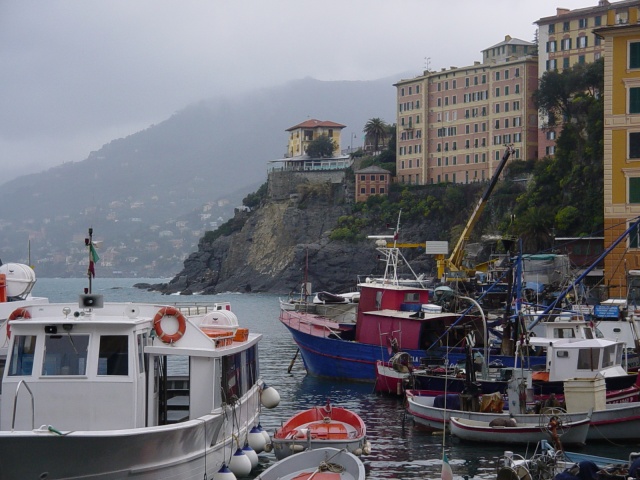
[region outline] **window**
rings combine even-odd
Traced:
[[[375,175],[371,175],[370,178],[371,181],[375,181],[376,178]]]
[[[70,334],[65,335],[49,334],[45,336],[45,351],[42,369],[42,375],[86,375],[87,351],[88,351],[89,335],[84,334],[80,335]]]
[[[496,88],[495,91],[495,97],[500,97],[500,88]]]
[[[504,89],[504,94],[505,96],[509,95],[509,86],[505,86]]]
[[[507,102],[505,102],[504,107],[504,112],[509,112],[510,104]]]
[[[577,47],[580,48],[586,48],[588,44],[588,41],[586,36],[581,36],[577,38]]]
[[[376,192],[376,191],[375,187],[371,187],[370,189],[370,193],[373,194],[377,193]]]
[[[583,349],[579,349],[578,358],[577,368],[580,370],[595,370],[599,369],[600,355],[600,350],[596,348],[587,348]]]
[[[548,41],[546,47],[547,52],[552,53],[554,53],[556,50],[556,42],[555,40],[553,41]]]
[[[570,22],[566,21],[568,22],[563,22],[563,31],[566,32],[570,31]]]
[[[520,102],[518,101],[514,101],[513,104],[513,110],[515,111],[520,110]]]
[[[595,17],[594,18],[594,25],[596,26],[600,26],[601,24],[601,16],[597,16]]]
[[[566,50],[570,50],[572,47],[572,39],[570,38],[566,38],[561,41],[561,50],[565,51]]]
[[[515,93],[518,94],[520,93],[520,86],[521,85],[517,84],[515,86]]]
[[[364,175],[360,175],[360,179],[361,181],[365,181],[365,177],[367,176]]]
[[[563,69],[568,69],[570,65],[570,58],[566,57],[564,58],[563,59]]]
[[[384,187],[380,187],[379,192],[380,194],[384,194],[385,193],[385,189]]]
[[[555,140],[556,138],[556,132],[551,130],[546,133],[546,136],[547,140]]]
[[[640,132],[629,132],[628,139],[629,137],[629,145],[628,149],[629,155],[629,159],[640,159]]]
[[[629,248],[633,248],[635,249],[639,248],[640,227],[636,227],[636,228],[632,230],[629,234],[628,238]],[[631,223],[627,227],[627,228],[631,227]]]
[[[583,18],[578,20],[579,28],[582,29],[586,28],[587,26],[587,19],[585,18]]]
[[[555,24],[551,24],[549,25],[548,26],[548,33],[550,34],[554,34],[555,32]]]
[[[509,79],[509,70],[505,70],[504,75],[504,79],[506,79],[504,80]]]
[[[640,68],[640,42],[629,42],[629,68],[632,69]]]
[[[125,335],[101,335],[100,342],[98,364],[98,375],[117,375],[124,376],[128,375],[128,337]]]
[[[379,179],[380,181],[384,181],[385,180],[385,176],[383,175],[379,175]]]
[[[640,87],[633,87],[629,89],[629,113],[632,114],[640,113]]]
[[[33,362],[36,345],[37,336],[16,336],[14,341],[8,375],[11,376],[31,376],[33,369]]]
[[[497,71],[495,73],[495,80],[498,81],[500,80],[500,73],[501,72]]]
[[[495,113],[500,113],[500,104],[495,104]]]
[[[364,187],[363,186],[360,190],[361,195],[362,194],[366,194],[366,191]]]

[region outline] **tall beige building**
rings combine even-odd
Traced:
[[[537,157],[537,112],[530,96],[537,87],[538,62],[535,54],[535,44],[506,36],[503,41],[482,51],[483,61],[467,67],[443,69],[438,72],[425,71],[421,76],[397,82],[397,181],[406,184],[425,184],[443,182],[467,183],[489,179],[503,154],[506,144],[513,145],[515,150],[513,158],[526,159]]]

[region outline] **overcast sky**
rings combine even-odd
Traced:
[[[502,41],[506,35],[532,42],[538,19],[556,14],[556,7],[581,8],[597,5],[597,0],[327,0],[0,0],[0,172],[0,184],[20,174],[33,173],[67,161],[80,161],[112,139],[122,137],[160,122],[192,102],[308,77],[324,80],[373,80],[409,71],[422,72],[428,64],[431,69],[468,65],[481,60],[480,51]],[[389,95],[396,95],[391,85]]]

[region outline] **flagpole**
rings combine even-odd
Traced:
[[[93,261],[92,251],[91,251],[93,243],[92,240],[93,228],[91,227],[90,226],[88,230],[89,234],[88,244],[89,248],[89,267],[87,273],[89,281],[88,295],[92,293],[92,278],[91,265]]]

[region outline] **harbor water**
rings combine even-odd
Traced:
[[[299,410],[322,404],[329,398],[334,405],[352,409],[362,417],[367,427],[372,453],[363,457],[368,479],[439,479],[443,447],[456,478],[495,479],[498,459],[506,449],[521,455],[527,455],[527,447],[467,444],[447,435],[429,433],[415,428],[410,416],[406,416],[402,400],[373,393],[373,384],[359,384],[336,382],[306,376],[301,356],[296,356],[296,347],[287,331],[278,321],[279,309],[278,295],[224,293],[212,296],[167,296],[132,287],[137,283],[159,283],[168,280],[158,279],[103,279],[98,277],[93,280],[92,293],[103,294],[105,302],[134,302],[168,304],[178,302],[214,302],[229,301],[242,326],[264,335],[260,347],[260,374],[267,384],[277,389],[281,397],[280,405],[273,410],[262,409],[261,424],[270,434],[288,418]],[[53,302],[74,302],[87,284],[87,279],[59,279],[39,278],[32,293],[36,296],[46,296]],[[611,442],[587,445],[580,452],[623,459],[628,458],[630,452],[640,451],[640,442],[619,445]],[[261,453],[259,471],[275,463],[274,453]],[[529,454],[536,446],[529,445]]]

